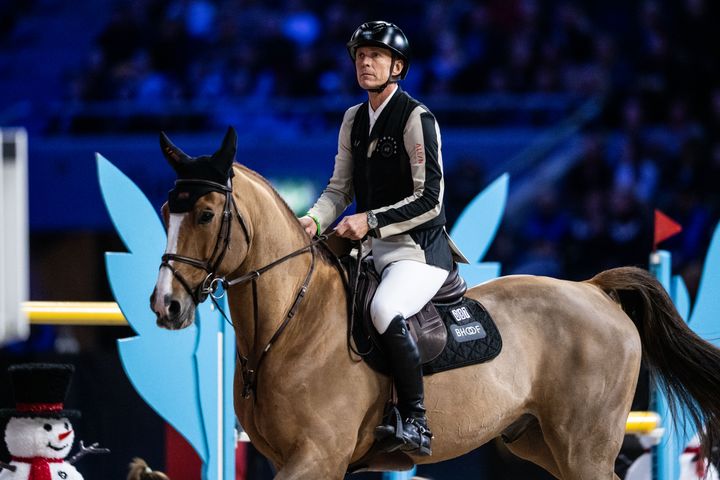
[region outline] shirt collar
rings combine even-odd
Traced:
[[[369,101],[368,104],[369,121],[370,125],[369,130],[373,130],[372,129],[377,119],[391,99],[399,89],[397,86],[394,90],[375,111],[372,108]]]

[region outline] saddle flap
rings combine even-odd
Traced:
[[[342,262],[349,273],[349,278],[359,275],[354,308],[359,327],[358,332],[353,328],[356,344],[363,345],[363,350],[369,352],[380,344],[377,332],[373,326],[370,313],[370,304],[380,281],[380,277],[375,270],[371,257],[365,258],[361,263],[359,272],[355,272],[356,260],[349,257],[342,257]],[[411,334],[417,342],[422,364],[430,362],[439,356],[445,347],[448,337],[448,331],[437,309],[433,303],[429,302],[420,312],[406,320]],[[457,273],[457,267],[448,277],[448,282],[453,285],[452,295],[462,294],[466,288],[465,282]],[[457,288],[458,282],[462,282],[463,290]]]
[[[437,309],[432,303],[428,303],[422,310],[415,315],[407,319],[408,326],[410,333],[416,341],[420,355],[421,363],[424,364],[433,360],[442,352],[447,342],[447,330],[443,321]]]

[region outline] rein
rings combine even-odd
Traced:
[[[252,281],[253,311],[254,333],[255,337],[253,345],[257,343],[258,322],[259,314],[257,287],[257,280],[262,274],[276,266],[309,250],[311,254],[311,264],[302,285],[295,298],[283,321],[262,350],[259,357],[252,363],[248,357],[244,356],[236,349],[237,356],[241,366],[241,372],[243,380],[243,387],[242,396],[247,399],[252,394],[256,399],[257,385],[257,380],[259,369],[266,355],[274,343],[280,336],[296,313],[302,300],[306,294],[311,277],[315,267],[315,246],[327,239],[329,235],[323,235],[315,239],[309,244],[282,257],[259,269],[255,270],[229,281],[223,279],[224,289],[231,286],[240,285]],[[213,302],[226,320],[232,323],[218,303],[215,296],[211,295]]]
[[[200,185],[225,195],[222,221],[214,249],[207,261],[175,254],[163,254],[160,268],[168,268],[191,297],[196,305],[202,302],[209,296],[227,322],[234,326],[217,301],[225,295],[215,296],[218,286],[222,285],[224,292],[229,287],[252,282],[254,336],[254,346],[257,342],[259,315],[257,281],[263,273],[307,251],[311,252],[311,264],[303,282],[283,321],[254,361],[244,355],[236,348],[237,358],[240,363],[243,382],[243,398],[256,397],[258,371],[266,355],[294,317],[307,291],[315,266],[316,257],[315,246],[327,240],[331,234],[319,236],[308,244],[260,268],[229,280],[215,273],[221,264],[230,245],[231,225],[234,211],[243,230],[248,246],[251,244],[249,231],[232,195],[232,179],[230,178],[227,185],[200,179],[176,180],[176,185]],[[188,282],[170,263],[172,261],[183,263],[208,272],[207,276],[195,289],[191,288]]]

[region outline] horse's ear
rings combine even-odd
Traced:
[[[191,157],[190,157],[172,143],[165,133],[161,131],[160,134],[160,143],[161,149],[165,157],[174,169],[179,163],[183,162],[187,162],[191,160]]]
[[[222,143],[220,149],[213,154],[212,159],[218,169],[223,172],[229,171],[235,158],[237,147],[237,134],[234,128],[230,126],[227,131]]]

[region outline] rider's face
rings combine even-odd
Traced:
[[[385,48],[369,46],[361,46],[356,51],[355,62],[356,74],[359,85],[364,89],[370,89],[378,87],[382,85],[388,80],[392,58],[391,51]],[[393,75],[398,75],[402,69],[402,60],[396,60],[393,69]]]

